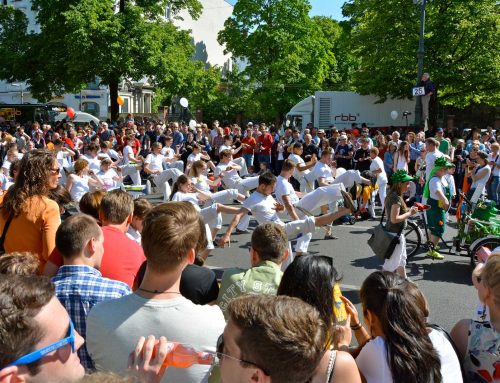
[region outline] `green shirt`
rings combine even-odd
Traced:
[[[238,268],[234,268],[224,271],[222,278],[217,302],[225,316],[227,307],[230,301],[241,295],[248,294],[276,294],[279,285],[282,277],[283,273],[278,265],[271,261],[264,261],[247,270]]]
[[[449,141],[444,138],[440,141],[439,150],[439,151],[446,155],[448,154],[449,148]]]

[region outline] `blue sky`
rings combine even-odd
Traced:
[[[346,0],[309,0],[312,6],[311,15],[315,15],[330,16],[335,19],[338,20],[342,19],[342,13],[341,8],[345,1]],[[233,4],[238,0],[226,0]]]

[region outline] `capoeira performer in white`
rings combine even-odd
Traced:
[[[212,193],[209,186],[217,186],[220,182],[220,175],[213,180],[209,180],[207,176],[208,164],[202,160],[198,160],[193,163],[190,170],[189,176],[194,187],[205,195],[208,199],[204,206],[207,206],[208,202],[210,205],[214,202],[218,203],[229,204],[236,200],[243,202],[246,197],[242,194],[239,193],[237,189],[228,189],[213,193]],[[219,213],[216,223],[210,226],[211,230],[212,238],[216,237],[217,233],[222,227],[222,215]]]
[[[313,191],[306,194],[295,192],[289,180],[295,169],[295,164],[288,159],[283,162],[281,173],[278,177],[275,192],[276,197],[279,203],[283,205],[292,221],[297,221],[313,215],[313,211],[324,205],[335,204],[340,200],[344,199],[345,203],[354,210],[354,204],[349,194],[345,192],[345,187],[341,184],[334,184],[317,188]],[[295,248],[296,255],[302,255],[306,253],[313,233],[309,232],[298,238]]]
[[[172,193],[170,200],[178,202],[188,202],[193,204],[202,217],[205,224],[207,239],[207,249],[200,255],[204,260],[209,256],[210,251],[214,249],[213,238],[211,234],[210,227],[217,221],[218,217],[221,213],[232,214],[236,214],[240,212],[239,208],[228,206],[218,203],[213,202],[207,207],[201,209],[200,205],[204,204],[211,199],[210,195],[196,189],[188,176],[181,174],[178,179],[174,184],[172,189]]]
[[[142,156],[135,157],[131,144],[135,140],[135,136],[133,134],[129,134],[125,139],[126,145],[123,149],[123,156],[122,163],[120,167],[123,177],[130,176],[132,180],[134,186],[142,185],[141,184],[140,170],[142,166]]]
[[[153,180],[156,185],[162,192],[164,197],[164,201],[168,201],[171,193],[171,189],[168,181],[171,180],[175,183],[179,176],[183,174],[180,170],[174,167],[164,170],[163,165],[168,159],[160,153],[162,146],[159,142],[152,143],[152,151],[146,158],[144,165],[144,172],[153,176]]]
[[[225,234],[219,240],[219,246],[224,247],[224,245],[230,243],[230,237],[232,232],[236,227],[242,218],[251,212],[259,224],[269,223],[269,222],[281,225],[285,228],[289,241],[295,239],[308,233],[314,232],[317,226],[323,226],[328,224],[351,211],[349,208],[340,207],[336,213],[330,213],[317,217],[308,216],[301,220],[292,221],[285,224],[279,217],[277,212],[284,211],[285,207],[274,199],[271,195],[275,189],[277,181],[276,177],[270,172],[266,172],[259,177],[259,184],[256,191],[250,197],[246,199],[239,211],[234,217]],[[290,258],[289,262],[294,260]]]
[[[293,178],[300,184],[300,193],[306,193],[314,190],[314,182],[309,182],[305,177],[310,173],[310,169],[314,167],[318,160],[314,154],[310,161],[306,163],[301,156],[303,152],[303,145],[300,143],[295,143],[292,147],[292,152],[289,156],[288,159],[292,161],[296,166],[293,174]]]
[[[180,160],[179,161],[180,155],[171,147],[173,140],[172,136],[168,136],[164,138],[165,147],[164,145],[163,149],[160,145],[161,150],[160,153],[165,157],[165,161],[163,163],[163,169],[170,169],[174,168],[179,170],[182,173],[184,170],[184,162]]]

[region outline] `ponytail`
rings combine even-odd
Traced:
[[[417,383],[442,383],[440,358],[429,337],[423,314],[412,294],[408,293],[408,286],[410,282],[393,273],[378,271],[373,273],[364,281],[360,294],[364,309],[370,311],[379,319],[386,344],[386,357],[394,382]]]

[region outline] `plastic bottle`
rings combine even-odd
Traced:
[[[188,368],[195,364],[206,365],[212,365],[214,361],[214,355],[210,353],[197,351],[193,347],[176,342],[168,342],[169,351],[162,365],[166,367]],[[159,347],[157,343],[154,349],[152,358],[154,358]]]

